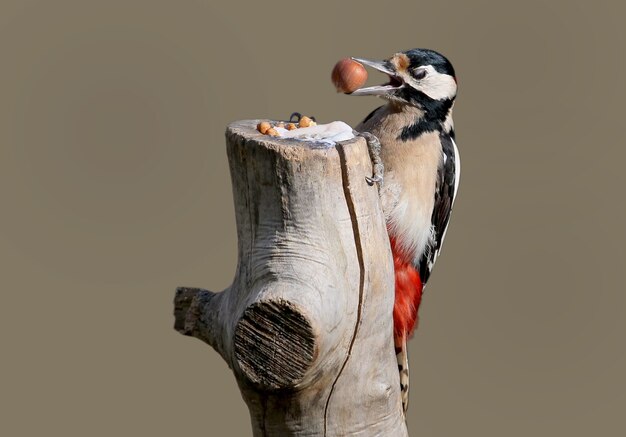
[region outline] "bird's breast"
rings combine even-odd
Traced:
[[[382,204],[390,234],[398,240],[403,250],[417,262],[431,242],[433,237],[432,218],[439,166],[442,162],[442,150],[438,132],[431,132],[423,134],[415,140],[404,142],[392,137],[388,137],[384,134],[379,136],[382,146],[381,157],[385,166],[385,180],[381,192]]]

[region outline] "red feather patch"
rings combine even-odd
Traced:
[[[423,285],[418,272],[415,268],[410,258],[396,243],[395,239],[391,236],[390,241],[394,261],[395,279],[395,299],[393,312],[394,326],[394,337],[396,345],[400,344],[404,337],[410,337],[415,329],[418,318],[418,311],[420,304],[422,295]]]

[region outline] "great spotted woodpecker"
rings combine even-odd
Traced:
[[[390,80],[387,84],[358,89],[350,95],[375,95],[387,100],[387,104],[376,109],[356,127],[355,131],[371,133],[381,142],[380,154],[385,174],[380,193],[390,239],[395,271],[394,339],[400,374],[402,403],[405,413],[408,406],[409,374],[408,369],[407,342],[416,327],[422,294],[442,245],[459,183],[460,163],[453,127],[452,110],[457,90],[456,76],[451,63],[439,53],[425,49],[415,49],[397,53],[383,62],[354,58],[354,60],[387,74]]]

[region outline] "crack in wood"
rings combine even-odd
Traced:
[[[359,267],[359,293],[357,311],[357,315],[352,336],[345,359],[336,377],[331,386],[324,410],[324,437],[327,437],[327,431],[328,409],[335,387],[345,368],[351,355],[361,321],[365,278],[365,269],[363,255],[363,250],[359,225],[353,198],[351,195],[346,153],[343,145],[338,145],[337,150],[339,155],[344,195],[350,215],[352,226]]]

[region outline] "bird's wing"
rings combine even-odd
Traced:
[[[442,133],[440,139],[442,145],[443,155],[442,164],[439,169],[435,197],[435,201],[432,215],[433,237],[432,244],[421,258],[418,266],[421,279],[424,285],[428,280],[436,260],[440,252],[448,225],[454,201],[458,188],[460,173],[460,161],[457,147],[452,136],[448,134]]]

